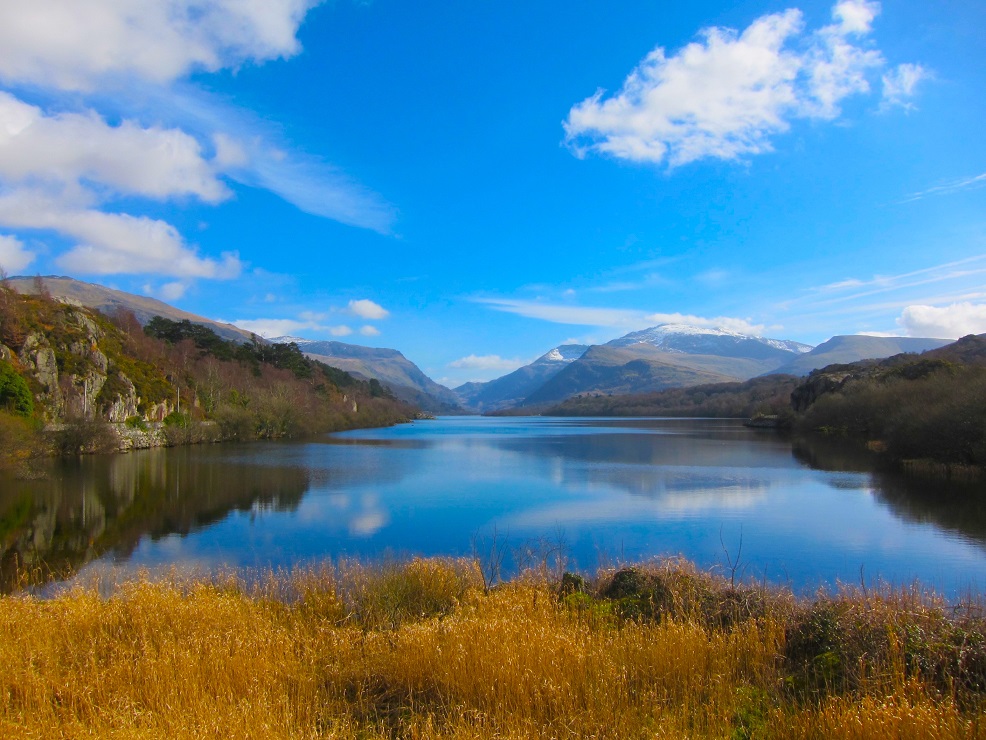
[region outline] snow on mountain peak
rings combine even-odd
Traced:
[[[606,343],[611,346],[626,347],[638,344],[648,344],[669,352],[701,353],[703,350],[715,354],[715,345],[724,341],[731,346],[747,342],[797,354],[802,354],[811,350],[811,346],[788,340],[778,340],[745,334],[721,327],[706,327],[684,324],[672,324],[668,323],[631,333]]]
[[[274,344],[285,344],[294,343],[300,346],[304,344],[310,344],[315,342],[317,340],[314,340],[286,335],[267,339],[269,340],[266,340]]]

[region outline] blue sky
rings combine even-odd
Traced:
[[[721,326],[815,344],[835,334],[870,333],[953,337],[986,331],[986,152],[981,131],[986,115],[986,7],[979,1],[830,2],[474,2],[161,0],[151,5],[136,0],[42,1],[0,4],[0,265],[13,274],[60,274],[161,298],[181,308],[258,331],[397,348],[447,385],[499,376],[564,341],[598,342],[668,320]]]

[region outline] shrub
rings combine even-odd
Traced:
[[[34,401],[26,380],[19,374],[9,362],[0,359],[0,410],[5,410],[10,413],[26,417],[33,415],[34,411]]]

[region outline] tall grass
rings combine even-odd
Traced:
[[[419,558],[403,564],[370,566],[345,561],[259,578],[138,578],[101,597],[99,585],[77,586],[48,599],[25,595],[0,598],[0,737],[312,737],[379,738],[664,737],[942,738],[986,736],[984,636],[986,631],[976,614],[955,615],[939,602],[912,592],[850,593],[801,601],[784,592],[749,586],[738,588],[677,561],[599,573],[590,581],[569,578],[563,592],[545,578],[526,577],[487,591],[476,562]]]

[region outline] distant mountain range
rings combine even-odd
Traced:
[[[904,353],[920,353],[950,344],[952,340],[927,338],[879,337],[859,335],[841,335],[834,337],[777,369],[774,372],[795,375],[806,375],[813,370],[818,369],[834,364],[846,364],[866,359],[881,359]]]
[[[390,389],[397,397],[432,413],[463,413],[459,397],[448,388],[435,382],[397,350],[384,348],[374,348],[333,341],[320,341],[287,336],[281,336],[268,341],[279,343],[295,342],[308,357],[346,371],[359,378],[375,378]]]
[[[894,337],[837,336],[815,347],[790,340],[764,338],[720,328],[699,327],[683,324],[664,324],[628,334],[601,345],[566,344],[552,349],[529,364],[492,381],[467,383],[452,390],[435,382],[397,350],[291,337],[274,338],[275,342],[295,341],[306,355],[363,378],[376,378],[402,399],[433,413],[485,412],[540,407],[580,395],[640,393],[712,383],[743,381],[770,373],[801,375],[832,364],[884,358],[904,352],[916,353],[948,345],[950,340]],[[246,341],[253,337],[250,332],[185,312],[160,301],[64,277],[44,277],[44,285],[57,298],[110,313],[121,307],[132,311],[143,324],[155,315],[207,325],[225,338]],[[20,292],[33,292],[35,278],[11,277],[8,283]]]
[[[920,352],[947,344],[949,340],[855,336],[836,337],[815,348],[799,342],[748,335],[722,328],[710,328],[679,324],[665,324],[630,333],[601,346],[568,345],[554,349],[534,362],[503,377],[486,383],[470,383],[455,389],[464,405],[486,411],[528,407],[537,408],[576,396],[598,394],[616,395],[642,393],[705,384],[741,381],[772,373],[800,375],[831,364],[883,358],[903,352]]]
[[[523,405],[526,399],[549,381],[568,365],[579,359],[589,347],[585,345],[570,344],[557,347],[544,354],[532,363],[499,378],[485,383],[468,383],[454,389],[464,406],[483,412],[492,411]]]

